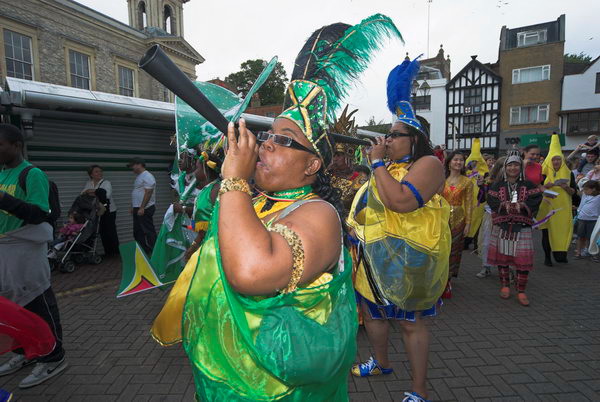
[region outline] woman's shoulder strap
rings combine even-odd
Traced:
[[[328,205],[335,211],[339,219],[339,214],[338,214],[336,209],[328,202],[324,200],[320,199],[308,199],[306,200],[299,200],[293,203],[289,206],[285,208],[279,216],[278,219],[281,219],[287,216],[303,205],[314,202],[322,202]]]

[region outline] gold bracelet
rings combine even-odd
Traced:
[[[292,251],[293,262],[291,278],[287,286],[279,293],[290,293],[295,291],[304,271],[305,256],[302,242],[297,233],[283,224],[275,224],[267,229],[268,231],[278,233],[286,240]]]
[[[231,191],[240,191],[246,193],[252,197],[252,193],[250,187],[247,181],[244,179],[234,177],[232,178],[227,178],[223,180],[220,184],[220,188],[218,193],[220,197],[224,193]]]

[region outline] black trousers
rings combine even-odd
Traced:
[[[149,257],[151,255],[157,236],[153,221],[153,217],[155,210],[155,205],[145,209],[144,215],[140,216],[137,215],[139,208],[133,208],[133,214],[134,238],[146,253]]]
[[[545,255],[545,259],[548,261],[551,261],[551,255],[554,256],[555,261],[564,263],[568,262],[567,257],[567,252],[562,251],[558,252],[553,252],[550,245],[548,229],[542,229],[542,244]]]
[[[46,321],[55,337],[56,343],[54,350],[48,355],[38,358],[37,361],[42,362],[55,362],[63,359],[65,352],[63,348],[62,335],[62,327],[60,321],[60,316],[55,295],[51,287],[49,287],[46,291],[24,306],[24,308],[36,314]],[[23,349],[16,349],[15,353],[23,354]]]
[[[116,211],[112,212],[107,212],[100,217],[99,226],[99,231],[102,243],[105,251],[105,255],[110,256],[119,254],[119,241],[117,232],[116,227]]]

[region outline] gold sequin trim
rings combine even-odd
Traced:
[[[286,240],[292,251],[293,263],[291,278],[287,286],[280,293],[290,293],[295,291],[304,271],[305,256],[302,242],[299,236],[293,230],[282,224],[277,223],[267,229],[269,230],[267,231],[279,233]]]
[[[252,193],[250,187],[247,181],[244,179],[234,177],[232,178],[227,178],[222,180],[218,194],[220,196],[225,193],[231,191],[240,191],[246,193],[252,197]]]

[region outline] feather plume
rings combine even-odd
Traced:
[[[420,64],[418,60],[419,56],[411,61],[407,59],[390,71],[387,81],[387,100],[388,108],[392,114],[396,114],[396,107],[400,101],[406,101],[410,103],[412,83],[420,68]]]
[[[398,38],[403,42],[401,34],[390,18],[381,14],[376,14],[353,26],[342,23],[337,23],[320,28],[311,35],[297,56],[292,74],[292,80],[310,80],[324,88],[328,102],[328,112],[330,119],[334,121],[336,111],[341,105],[345,96],[360,73],[364,71],[372,57],[373,53],[381,47],[383,38]]]

